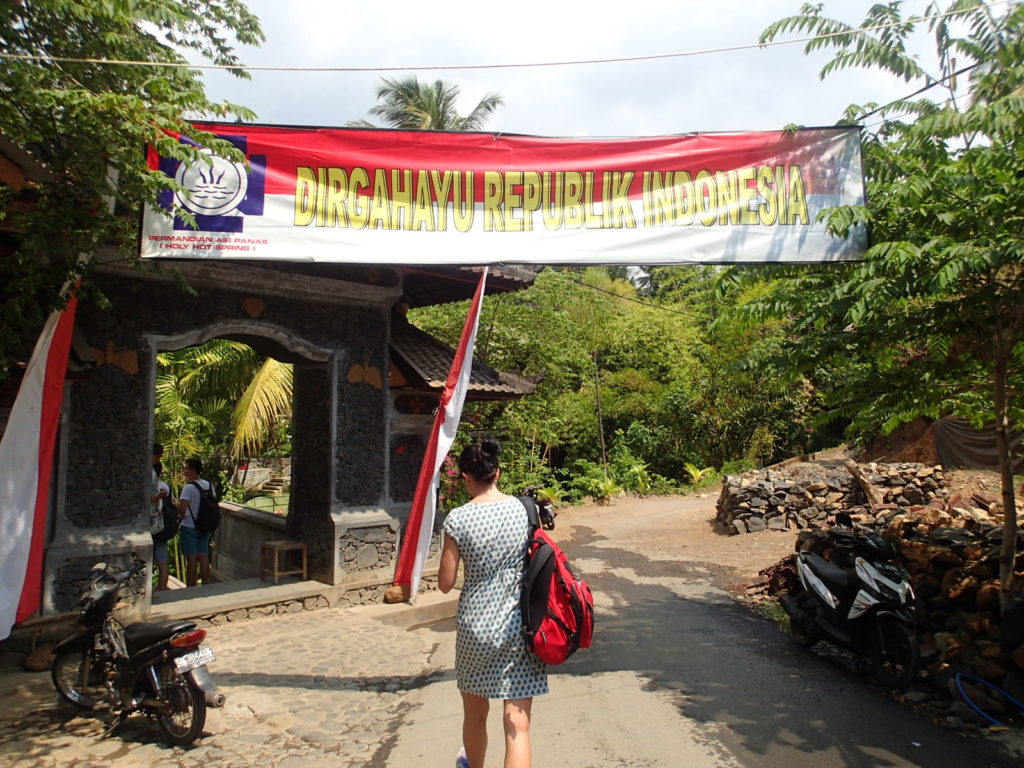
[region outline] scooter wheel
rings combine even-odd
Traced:
[[[819,639],[815,634],[808,632],[799,627],[797,622],[790,618],[789,623],[788,633],[790,637],[794,642],[803,647],[809,648],[815,645]]]
[[[786,593],[780,596],[780,604],[787,614],[788,620],[787,633],[794,642],[803,647],[811,647],[817,643],[819,638],[814,631],[805,628],[805,623],[811,619],[804,619],[805,611],[801,609],[801,604],[806,602],[806,597],[803,593],[796,595]]]
[[[890,615],[880,618],[871,646],[871,672],[877,681],[884,686],[898,690],[904,688],[914,680],[920,663],[920,653],[917,637],[912,627]]]
[[[166,664],[157,671],[161,686],[160,699],[162,708],[157,711],[157,719],[169,743],[176,745],[189,745],[201,734],[206,720],[206,701],[203,693],[189,675],[182,676],[175,668],[173,664]]]
[[[51,679],[61,697],[78,708],[89,710],[94,709],[98,703],[104,699],[104,686],[102,685],[100,671],[94,663],[89,670],[89,679],[83,682],[82,678],[86,663],[86,652],[82,650],[63,652],[54,659],[51,671]]]

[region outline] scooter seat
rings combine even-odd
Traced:
[[[147,646],[165,639],[179,632],[194,629],[196,622],[179,619],[156,623],[142,622],[132,623],[125,628],[124,634],[128,653],[133,654]]]
[[[809,553],[804,556],[804,561],[813,573],[834,593],[843,598],[850,598],[859,590],[861,584],[858,576],[830,563],[819,556]]]

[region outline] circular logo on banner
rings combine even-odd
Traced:
[[[237,208],[245,197],[248,184],[247,174],[244,165],[233,163],[226,159],[203,150],[211,158],[212,164],[201,162],[192,165],[180,164],[176,176],[176,181],[184,187],[188,194],[176,193],[176,197],[181,205],[194,214],[212,216],[225,214]]]

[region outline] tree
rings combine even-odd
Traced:
[[[513,486],[561,482],[579,491],[581,475],[604,481],[606,471],[601,461],[601,426],[607,442],[608,470],[623,487],[643,492],[685,481],[685,461],[703,468],[753,456],[764,459],[787,456],[805,439],[804,414],[811,403],[808,386],[793,387],[756,369],[738,370],[732,365],[755,345],[776,343],[785,330],[778,320],[750,330],[733,321],[709,330],[708,284],[689,275],[662,281],[673,286],[669,299],[654,297],[638,302],[633,284],[600,267],[583,270],[545,269],[526,291],[485,297],[477,343],[477,357],[498,368],[543,377],[534,393],[520,401],[467,405],[465,419],[475,427],[504,437],[507,447],[505,476]],[[409,315],[416,325],[454,345],[458,338],[467,311],[464,303],[416,309]],[[598,416],[598,387],[601,400],[601,420]]]
[[[203,345],[159,355],[156,388],[156,435],[173,460],[199,455],[212,459],[212,464],[219,468],[223,459],[258,455],[281,439],[281,425],[289,422],[292,411],[292,366],[260,355],[246,344],[215,338]]]
[[[388,128],[411,130],[477,131],[481,129],[489,118],[504,102],[497,94],[486,94],[468,115],[460,116],[456,110],[456,102],[460,92],[459,86],[440,80],[430,83],[420,82],[415,75],[404,79],[383,79],[377,91],[377,101],[382,102],[369,109],[370,116],[381,118]],[[378,127],[367,121],[352,121],[347,124],[353,127]]]
[[[902,16],[900,1],[874,5],[859,28],[821,15],[821,5],[804,5],[799,15],[777,21],[761,35],[764,43],[787,31],[819,36],[806,49],[834,48],[836,52],[820,75],[851,67],[875,68],[923,87],[910,97],[885,105],[851,106],[842,122],[848,123],[874,113],[884,119],[864,140],[868,205],[830,209],[822,214],[831,232],[844,237],[855,222],[870,225],[874,242],[862,263],[834,268],[779,268],[772,291],[740,309],[750,319],[786,318],[792,334],[775,356],[776,371],[803,370],[832,360],[849,374],[834,396],[846,413],[866,412],[887,431],[920,415],[954,414],[992,425],[998,447],[1005,526],[1000,561],[1001,597],[1005,608],[1015,594],[1016,509],[1008,434],[1012,420],[1021,418],[1019,391],[1024,379],[1024,229],[1021,225],[1024,191],[1024,7],[1016,5],[997,18],[988,6],[955,0],[945,16],[928,20]],[[908,37],[925,24],[933,35],[939,71],[929,74],[908,50]],[[722,278],[723,291],[750,281],[750,271],[730,271]],[[937,85],[947,89],[945,102],[915,97]],[[939,14],[940,7],[931,5],[927,15]],[[966,98],[956,87],[966,81]]]
[[[145,201],[156,203],[159,190],[176,184],[148,167],[144,151],[148,143],[164,156],[194,161],[201,157],[199,150],[175,139],[178,133],[237,161],[244,158],[229,144],[194,128],[185,118],[252,118],[252,112],[232,104],[213,102],[205,94],[200,72],[183,67],[99,63],[96,59],[187,64],[186,54],[229,66],[239,64],[231,42],[257,45],[264,39],[258,21],[239,0],[24,0],[0,3],[0,48],[4,53],[4,74],[0,89],[0,134],[31,151],[50,168],[55,178],[28,205],[7,188],[0,195],[0,219],[7,234],[0,242],[0,380],[6,376],[13,355],[25,353],[50,311],[61,304],[59,289],[70,276],[85,271],[84,294],[93,296],[88,267],[77,266],[79,254],[90,254],[102,246],[118,246],[124,258],[133,258],[139,207]],[[244,78],[244,70],[231,71]]]

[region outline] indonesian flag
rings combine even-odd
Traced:
[[[0,639],[7,638],[13,625],[35,613],[41,605],[43,554],[55,442],[63,395],[66,369],[77,301],[74,293],[64,308],[53,312],[46,323],[33,352],[0,443]]]
[[[409,586],[409,601],[414,601],[417,595],[433,531],[439,472],[441,466],[455,438],[469,384],[476,335],[488,268],[484,266],[463,330],[452,365],[446,381],[421,467],[408,523],[401,547],[395,573],[394,584]]]

